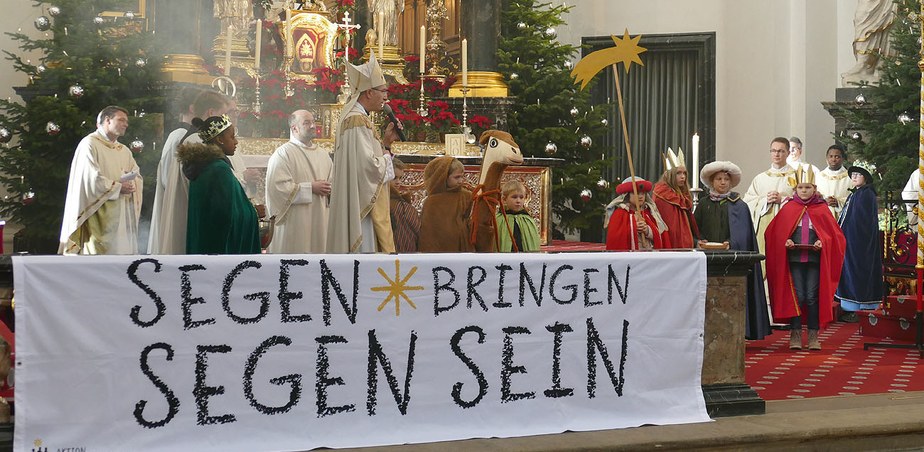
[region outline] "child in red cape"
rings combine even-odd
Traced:
[[[636,205],[636,198],[632,188],[633,183],[631,177],[626,179],[615,189],[618,195],[606,208],[607,214],[604,226],[607,230],[606,250],[643,250],[671,248],[670,240],[667,233],[667,227],[661,217],[655,204],[647,195],[652,189],[652,183],[639,178],[635,177],[635,183],[638,193],[638,209]],[[637,209],[640,210],[641,217],[637,217]]]
[[[788,198],[765,232],[767,277],[772,315],[776,322],[789,321],[791,329],[790,338],[790,349],[802,350],[802,322],[804,317],[808,324],[808,348],[813,351],[822,349],[818,340],[819,329],[833,321],[832,302],[840,278],[845,252],[845,238],[824,200],[817,195],[813,170],[800,166],[795,173],[796,183],[796,195]]]
[[[693,205],[690,190],[687,181],[688,172],[685,165],[683,151],[675,155],[672,150],[668,148],[668,154],[661,154],[665,169],[659,182],[653,186],[653,199],[661,216],[668,228],[668,234],[673,248],[693,248],[696,243],[694,239],[699,233],[693,214]]]

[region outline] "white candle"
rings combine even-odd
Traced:
[[[258,19],[256,27],[256,35],[255,56],[254,69],[259,71],[260,67],[261,53],[262,49],[261,45],[262,37],[262,28],[263,24],[262,19]]]
[[[426,65],[425,63],[426,55],[425,56],[426,48],[425,44],[426,38],[426,28],[422,25],[420,28],[420,74],[422,75],[425,73]]]
[[[291,17],[291,10],[286,8],[286,16],[285,31],[286,35],[285,39],[286,43],[286,57],[290,57],[292,54],[291,50],[292,48]]]
[[[379,59],[384,61],[384,46],[385,42],[384,17],[384,11],[379,11],[377,28],[378,28],[377,34],[378,40],[378,55]]]
[[[467,88],[468,84],[467,57],[467,51],[468,47],[467,43],[467,39],[463,39],[462,42],[461,52],[462,80],[463,87]]]
[[[232,27],[230,24],[227,28],[226,43],[225,53],[224,76],[230,76],[231,60],[231,53],[232,31]]]
[[[692,161],[693,165],[692,170],[692,177],[693,183],[692,188],[699,188],[699,137],[697,133],[694,133],[692,140],[693,151],[692,152]]]

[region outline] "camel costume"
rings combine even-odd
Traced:
[[[476,252],[496,252],[500,246],[499,233],[507,234],[508,241],[512,239],[512,232],[506,230],[499,231],[495,215],[499,206],[503,209],[501,201],[501,179],[506,168],[510,165],[520,165],[524,162],[518,146],[509,133],[497,130],[486,130],[480,137],[479,141],[484,150],[479,184],[476,188],[472,197],[473,202],[470,240]]]
[[[424,170],[424,183],[427,194],[421,213],[421,224],[418,248],[420,252],[474,252],[470,239],[469,219],[472,205],[471,192],[462,187],[450,189],[446,186],[451,165],[455,158],[450,156],[442,156],[431,161]]]

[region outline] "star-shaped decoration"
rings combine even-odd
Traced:
[[[393,297],[395,301],[395,310],[396,316],[400,316],[400,301],[402,297],[413,309],[418,309],[406,294],[405,291],[416,290],[424,290],[424,286],[407,286],[406,284],[419,267],[413,267],[407,275],[402,279],[400,273],[400,261],[396,258],[395,263],[396,271],[394,281],[389,277],[382,268],[378,268],[378,272],[388,281],[389,285],[370,288],[372,291],[381,292],[389,292],[389,294],[377,309],[380,313]]]
[[[633,61],[641,66],[645,66],[638,55],[648,50],[638,45],[641,35],[638,35],[634,38],[630,38],[628,30],[626,28],[623,38],[620,39],[612,35],[611,36],[615,44],[616,53],[618,62],[624,63],[627,73],[630,68]]]
[[[626,28],[623,38],[619,38],[612,34],[611,37],[615,43],[615,47],[598,50],[584,57],[576,64],[571,73],[575,80],[575,84],[580,83],[582,91],[596,74],[608,66],[623,62],[627,72],[633,62],[644,66],[639,56],[648,49],[638,46],[641,35],[631,38]]]

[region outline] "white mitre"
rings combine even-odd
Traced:
[[[340,119],[341,123],[353,108],[362,92],[372,88],[386,84],[385,78],[380,66],[377,61],[375,53],[370,51],[370,56],[368,62],[358,66],[347,63],[347,76],[353,92],[348,102],[344,105]],[[337,130],[343,130],[339,126]]]

